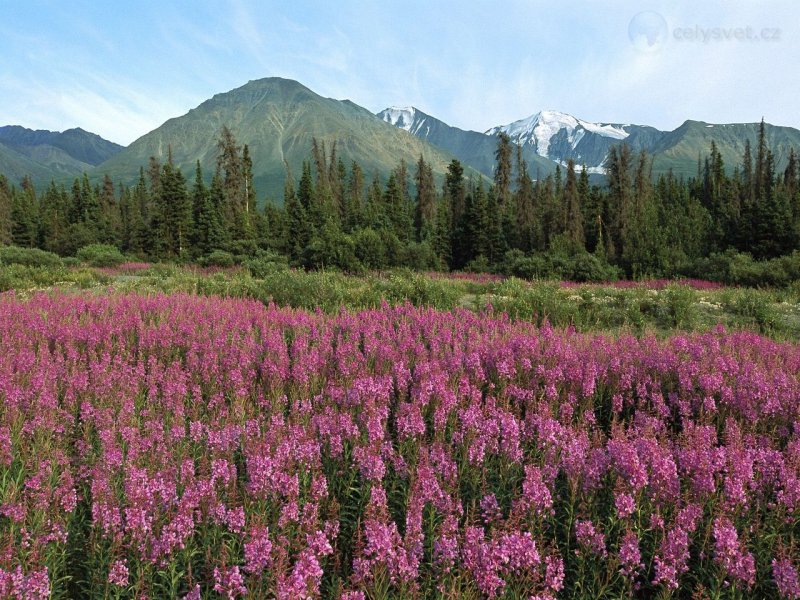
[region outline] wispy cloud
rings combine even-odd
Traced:
[[[434,3],[412,0],[391,6],[348,0],[326,5],[302,0],[283,4],[250,0],[197,0],[188,11],[158,0],[138,0],[135,12],[112,9],[105,3],[26,0],[5,11],[0,27],[0,122],[58,129],[80,126],[125,144],[215,94],[244,84],[248,79],[277,75],[294,78],[325,96],[350,99],[374,111],[392,104],[412,104],[458,127],[480,130],[530,115],[545,108],[563,110],[591,120],[635,122],[673,128],[687,118],[722,121],[757,120],[762,114],[771,122],[800,126],[796,107],[800,84],[791,67],[800,60],[795,4],[789,0],[771,0],[756,4],[723,1],[666,3],[623,0],[612,3],[585,2],[566,10],[559,4],[518,0],[501,3],[478,0],[467,7],[452,0]],[[654,8],[662,12],[671,32],[680,27],[779,27],[782,35],[778,43],[688,42],[670,37],[659,53],[639,54],[628,39],[628,24],[635,13]]]

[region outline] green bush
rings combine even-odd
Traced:
[[[116,246],[105,244],[90,244],[77,251],[76,256],[80,261],[93,267],[111,267],[116,266],[125,262],[125,258]]]
[[[326,269],[333,268],[348,272],[360,272],[364,268],[355,253],[355,244],[352,237],[342,232],[340,228],[332,221],[327,221],[322,227],[312,238],[305,250],[303,256],[303,262],[306,267],[312,269]]]
[[[0,249],[0,265],[18,265],[36,267],[54,267],[63,265],[62,260],[58,255],[35,248],[22,248],[14,246],[2,246]]]
[[[778,316],[767,292],[753,289],[734,290],[725,300],[726,307],[743,321],[745,325],[755,325],[761,333],[766,333],[775,328],[779,321]]]
[[[696,260],[692,268],[687,270],[686,274],[699,278],[731,285],[751,287],[786,287],[800,279],[800,252],[796,251],[792,254],[764,261],[756,261],[748,254],[729,250],[723,253],[715,253],[703,258]]]
[[[386,246],[380,234],[371,228],[365,228],[355,232],[352,237],[354,244],[354,252],[359,261],[368,269],[382,269],[389,265],[386,256]]]
[[[411,242],[406,246],[404,263],[414,270],[423,271],[434,271],[442,269],[443,265],[429,242],[420,242],[422,243]]]
[[[201,258],[198,262],[201,266],[210,267],[212,266],[226,268],[233,267],[236,263],[234,255],[229,252],[222,250],[214,250],[208,255]]]
[[[391,273],[388,279],[377,280],[375,285],[382,298],[393,304],[399,304],[407,301],[416,306],[430,306],[438,309],[447,310],[457,306],[461,293],[457,286],[445,280],[438,280],[405,269],[401,269]]]
[[[584,251],[569,254],[562,252],[551,251],[526,254],[518,250],[511,250],[506,253],[499,270],[504,274],[530,280],[541,279],[553,279],[580,282],[597,282],[614,281],[620,278],[621,274],[620,270],[597,256]]]
[[[252,277],[261,279],[277,271],[287,270],[289,267],[286,257],[271,251],[259,251],[256,256],[245,260],[242,264],[248,271]]]
[[[669,326],[681,328],[691,328],[695,318],[695,309],[696,293],[691,287],[683,285],[668,285],[662,293],[667,307],[667,313],[670,319]]]
[[[69,256],[62,258],[62,262],[65,267],[72,268],[80,266],[81,262],[77,257]]]

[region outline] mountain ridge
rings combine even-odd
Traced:
[[[215,95],[181,116],[170,119],[159,127],[136,140],[124,150],[95,168],[95,172],[107,172],[114,178],[131,180],[130,164],[146,165],[150,156],[165,160],[167,148],[171,146],[174,163],[186,173],[191,172],[198,159],[207,175],[214,172],[216,157],[215,144],[223,125],[228,127],[241,145],[247,144],[253,161],[255,183],[261,195],[265,193],[275,199],[281,198],[287,163],[292,173],[300,174],[303,161],[310,159],[313,138],[326,143],[329,151],[335,141],[337,154],[348,169],[352,160],[359,163],[368,179],[375,175],[384,177],[403,160],[411,167],[421,155],[432,165],[436,175],[442,176],[452,156],[442,150],[383,122],[368,110],[352,102],[322,97],[298,82],[281,78],[264,78],[251,81],[238,88]]]
[[[86,171],[95,181],[107,174],[117,182],[132,183],[152,155],[163,161],[171,148],[175,162],[188,177],[199,159],[208,179],[216,164],[216,142],[223,125],[230,127],[240,144],[249,144],[259,195],[281,198],[287,163],[292,173],[299,174],[304,160],[310,160],[312,138],[330,145],[336,140],[337,153],[348,168],[351,160],[360,163],[367,178],[384,177],[404,159],[411,170],[421,154],[431,164],[440,181],[451,159],[458,158],[472,175],[493,176],[498,132],[506,132],[518,146],[533,178],[545,177],[572,160],[580,167],[585,166],[596,182],[602,179],[610,147],[625,142],[636,152],[643,149],[653,156],[653,175],[669,172],[686,177],[696,175],[698,158],[708,154],[712,140],[717,146],[729,171],[741,161],[745,142],[756,143],[759,123],[710,123],[689,119],[670,132],[639,124],[588,121],[557,110],[541,110],[516,121],[481,132],[457,128],[413,106],[394,105],[375,114],[351,100],[325,98],[296,80],[273,77],[252,80],[234,89],[218,93],[179,116],[173,117],[124,148],[78,127],[59,132],[29,129],[13,125],[0,127],[0,172],[16,180],[30,174],[37,186],[53,180],[64,182]],[[800,131],[791,127],[766,124],[767,140],[780,169],[785,163],[790,148],[800,149]]]

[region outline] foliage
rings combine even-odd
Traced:
[[[800,351],[796,343],[779,343],[752,333],[715,331],[666,338],[588,335],[509,319],[502,314],[385,305],[365,311],[309,312],[251,301],[172,294],[62,294],[0,295],[0,489],[3,525],[0,595],[14,598],[266,597],[585,598],[713,597],[723,599],[796,597],[798,590],[798,412]],[[441,292],[411,273],[388,279],[389,286],[427,286],[429,300]],[[617,289],[623,300],[645,303],[651,289]],[[508,296],[521,296],[527,284],[513,279],[495,285]],[[343,275],[302,274],[315,284],[341,285]],[[203,286],[224,286],[224,276],[204,277]],[[555,297],[559,286],[530,292]]]
[[[76,256],[82,262],[94,267],[113,267],[121,264],[126,260],[117,247],[106,244],[94,244],[83,247],[77,251]]]
[[[212,267],[220,267],[224,268],[233,267],[236,263],[236,258],[229,252],[217,249],[206,256],[200,258],[198,262],[201,266]]]
[[[61,265],[62,261],[58,255],[35,248],[22,248],[14,246],[0,246],[0,265],[20,265],[38,267],[56,267]]]

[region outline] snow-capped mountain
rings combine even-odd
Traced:
[[[460,129],[435,118],[412,106],[406,107],[391,107],[379,112],[377,116],[385,122],[401,129],[431,144],[447,151],[464,163],[491,177],[494,169],[494,154],[497,144],[495,135]],[[529,166],[531,173],[545,175],[551,173],[556,168],[556,163],[546,157],[538,155],[532,148],[523,148],[523,154]]]
[[[408,107],[391,107],[381,111],[378,115],[384,121],[419,137],[424,137],[430,133],[430,124],[424,132],[423,129],[427,116],[423,113],[412,106]]]
[[[605,160],[612,145],[625,142],[635,151],[643,148],[649,149],[659,142],[665,134],[655,128],[639,125],[589,122],[562,112],[547,110],[508,124],[494,127],[483,133],[462,130],[451,126],[427,114],[412,106],[388,108],[377,114],[384,121],[432,144],[447,150],[463,162],[472,166],[490,177],[493,172],[497,133],[504,132],[508,134],[512,142],[519,145],[532,174],[542,176],[554,171],[557,165],[565,166],[571,158],[579,166],[585,166],[590,174],[605,174]]]
[[[585,165],[590,173],[601,174],[605,172],[604,163],[610,147],[623,141],[636,150],[645,145],[651,145],[663,133],[650,127],[627,124],[601,123],[588,122],[565,113],[547,110],[509,124],[495,127],[485,132],[488,136],[495,136],[502,131],[508,134],[512,141],[526,148],[531,148],[537,154],[564,166],[570,158],[579,165]]]
[[[549,148],[552,140],[558,136],[564,138],[571,149],[574,151],[587,132],[618,140],[626,139],[630,134],[624,129],[630,125],[604,124],[599,124],[587,122],[568,114],[555,111],[541,111],[527,118],[516,121],[508,125],[494,127],[488,130],[485,134],[494,136],[501,132],[505,132],[517,143],[521,145],[529,144],[534,146],[540,156],[549,156]]]

